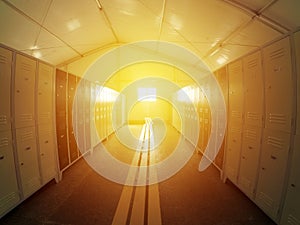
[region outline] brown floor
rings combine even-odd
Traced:
[[[215,167],[211,166],[204,172],[200,173],[197,169],[201,156],[195,153],[191,159],[184,168],[171,178],[159,184],[159,191],[162,221],[163,225],[252,225],[273,225],[275,224],[253,203],[233,185],[230,182],[224,183],[219,179],[219,172]],[[0,224],[11,225],[39,225],[43,224],[88,225],[111,225],[121,194],[123,187],[120,185],[107,180],[99,175],[90,168],[83,158],[63,173],[63,181],[57,184],[53,181],[48,184],[0,220]]]

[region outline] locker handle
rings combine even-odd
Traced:
[[[0,160],[3,160],[4,158],[4,156],[0,156]]]
[[[41,153],[41,156],[44,156],[44,153]]]
[[[248,146],[248,150],[249,148],[250,150],[254,148],[252,146]]]
[[[23,164],[25,163],[20,163],[21,166],[25,165]]]
[[[291,184],[291,185],[293,188],[297,186],[295,184]]]
[[[45,142],[46,144],[50,142],[48,141],[47,139]]]
[[[278,158],[276,157],[272,155],[271,154],[271,159],[276,160]]]
[[[65,136],[63,135],[59,136],[62,138]]]
[[[262,170],[265,170],[264,166],[263,168],[262,166]]]
[[[236,141],[237,140],[233,139],[233,142],[236,143]]]
[[[20,90],[16,90],[17,93],[20,93]]]
[[[30,150],[32,148],[29,146],[24,149],[26,150]]]

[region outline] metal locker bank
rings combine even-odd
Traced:
[[[0,225],[26,224],[87,225],[300,225],[300,31],[299,0],[128,0],[30,0],[0,0]]]

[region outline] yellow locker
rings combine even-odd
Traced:
[[[290,134],[285,132],[280,131],[276,131],[268,129],[264,129],[263,137],[262,150],[259,175],[257,189],[256,197],[255,201],[270,217],[277,221],[278,217],[278,212],[280,205],[282,197],[287,165],[288,156],[290,147]]]
[[[10,113],[11,115],[11,104],[10,106],[11,98],[11,72],[12,56],[12,52],[3,48],[0,47],[0,106],[1,104],[0,111],[0,131],[3,131],[11,129],[11,118]]]
[[[225,171],[226,175],[233,183],[237,184],[238,174],[240,163],[241,146],[242,136],[242,128],[240,124],[233,124],[231,123],[228,128],[227,144],[226,151]]]
[[[248,56],[243,59],[244,77],[245,101],[244,100],[245,108],[245,124],[257,126],[262,127],[263,125],[264,100],[263,85],[263,77],[261,52],[259,51]]]
[[[225,67],[224,67],[220,68],[220,69],[216,71],[215,75],[218,82],[222,90],[224,98],[226,105],[228,105],[228,77],[227,68]]]
[[[250,126],[246,126],[243,130],[242,148],[241,155],[241,161],[238,181],[238,185],[245,194],[252,199],[254,198],[254,192],[256,187],[260,156],[261,146],[261,140],[262,128],[258,127]]]
[[[38,83],[37,108],[38,124],[41,124],[48,123],[53,120],[53,88],[54,72],[54,68],[51,66],[40,62],[38,65]]]
[[[39,148],[40,158],[39,156],[41,168],[42,183],[44,184],[51,180],[52,179],[57,175],[56,158],[55,151],[56,153],[54,134],[54,130],[53,125],[54,124],[50,123],[49,124],[45,124],[41,125],[38,126]]]
[[[90,149],[91,147],[91,132],[90,119],[91,117],[90,112],[91,108],[90,104],[91,100],[91,82],[87,80],[85,80],[84,90],[85,92],[84,104],[85,112],[85,149],[86,151]]]
[[[229,106],[228,108],[229,122],[238,123],[242,123],[243,121],[244,94],[243,79],[243,67],[242,62],[243,61],[239,60],[228,65],[228,69],[229,91]]]
[[[15,164],[14,160],[12,142],[11,131],[1,131],[0,134],[0,178],[1,182],[0,189],[0,217],[6,212],[17,204],[20,200],[18,188],[15,168]]]
[[[17,149],[18,158],[22,188],[24,197],[28,197],[31,194],[38,190],[41,186],[40,174],[38,160],[36,140],[36,132],[35,127],[28,127],[24,128],[16,129]]]
[[[294,36],[295,42],[296,57],[297,75],[297,118],[296,133],[299,134],[300,134],[300,31],[294,34],[296,35]]]
[[[36,61],[30,58],[26,57],[22,55],[16,54],[15,76],[14,81],[15,79],[14,90],[14,104],[15,108],[14,112],[15,118],[15,124],[16,128],[26,127],[30,126],[34,126],[35,114],[35,88],[36,66]]]
[[[266,122],[265,127],[284,131],[291,132],[292,117],[293,105],[293,85],[292,74],[291,57],[289,36],[267,47],[263,51],[264,68],[265,78],[265,86],[266,118]]]
[[[300,196],[300,172],[299,174],[300,168],[300,135],[295,135],[294,138],[294,145],[293,149],[292,162],[289,179],[288,183],[288,187],[287,194],[285,200],[283,213],[281,219],[281,224],[284,225],[299,225],[300,223],[300,200],[299,202]]]

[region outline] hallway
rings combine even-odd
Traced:
[[[186,225],[270,225],[274,224],[265,214],[230,182],[223,183],[218,170],[213,166],[200,173],[197,168],[201,158],[200,154],[194,153],[188,163],[174,176],[161,183],[148,186],[123,186],[110,181],[101,176],[92,169],[82,157],[74,165],[64,172],[62,182],[56,183],[52,181],[4,217],[0,223],[4,225],[27,224],[33,225],[48,224],[91,225],[98,224],[104,225],[119,224],[141,224]],[[162,154],[166,154],[174,147],[171,140],[177,140],[179,134],[173,127],[168,126],[165,138],[160,146],[148,153],[144,152],[138,153],[148,155],[156,153],[158,157],[149,157],[159,161],[165,158]],[[127,151],[119,143],[114,133],[104,144],[110,153],[117,157],[117,151]],[[136,134],[143,130],[141,126],[136,125],[129,128]],[[124,158],[124,162],[131,160]],[[100,150],[95,148],[94,152]],[[133,189],[135,194],[131,194]],[[126,205],[130,207],[126,210]],[[125,156],[130,154],[121,154]],[[134,151],[127,149],[133,153]]]

